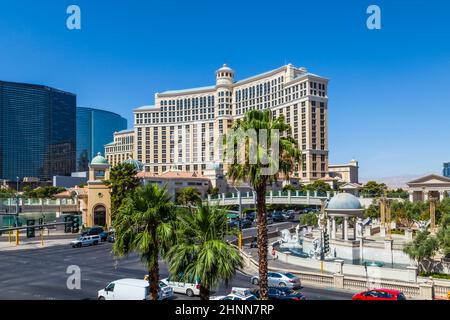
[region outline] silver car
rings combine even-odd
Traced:
[[[268,286],[271,287],[285,287],[293,289],[297,289],[301,288],[301,281],[298,277],[291,273],[273,272],[268,272]],[[251,283],[255,285],[259,285],[259,277],[258,275],[251,277]]]

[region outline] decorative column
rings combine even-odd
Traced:
[[[414,201],[414,191],[410,190],[408,191],[409,195],[409,201],[412,202]]]
[[[344,222],[343,235],[344,235],[343,239],[347,241],[348,239],[348,217],[344,217]]]
[[[331,236],[332,230],[331,231],[332,226],[331,225],[331,221],[329,217],[326,218],[327,223],[326,228],[327,226],[327,232],[329,236]]]
[[[336,239],[336,220],[334,216],[332,216],[331,219],[332,224],[331,227],[331,239],[334,240]]]
[[[385,224],[386,217],[385,213],[386,209],[386,199],[384,198],[380,198],[380,228],[384,228]]]
[[[428,191],[426,191],[425,187],[423,190],[423,201],[428,201],[429,198]]]
[[[443,201],[444,199],[444,191],[439,191],[439,201]]]
[[[357,238],[357,226],[358,220],[356,217],[352,220],[354,221],[353,234],[353,239],[356,240]]]
[[[391,202],[388,200],[386,200],[386,216],[387,232],[388,238],[391,239]]]
[[[431,197],[430,197],[429,201],[430,205],[430,225],[431,233],[435,233],[436,224],[435,220],[436,206],[436,199]]]

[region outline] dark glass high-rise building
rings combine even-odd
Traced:
[[[100,152],[104,155],[104,146],[113,140],[114,132],[127,129],[127,120],[119,115],[112,112],[91,108],[77,107],[77,171],[87,171],[90,161]]]
[[[445,162],[447,163],[443,163],[443,176],[450,178],[450,162]]]
[[[76,95],[71,93],[58,90],[47,86],[0,81],[0,179],[16,180],[16,178],[33,177],[45,181],[51,180],[53,175],[68,175],[75,170],[76,144]]]

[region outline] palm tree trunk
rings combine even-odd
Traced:
[[[267,224],[266,211],[265,196],[266,190],[265,186],[256,190],[257,197],[257,233],[259,268],[259,276],[260,296],[261,300],[268,300],[268,263],[267,258],[268,252],[267,241],[268,243],[267,234]]]
[[[150,258],[151,260],[149,265],[152,267],[148,269],[150,269],[149,272],[149,279],[150,287],[149,285],[150,296],[150,300],[158,300],[159,284],[159,272],[158,257],[159,257],[158,253],[158,249],[155,245],[151,250],[152,253]],[[156,240],[156,228],[152,228],[154,229],[150,232],[154,240]],[[157,241],[153,242],[154,243]]]
[[[210,294],[209,290],[208,288],[203,286],[204,285],[200,285],[200,293],[199,291],[200,296],[200,300],[209,300]]]

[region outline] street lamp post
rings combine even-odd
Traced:
[[[19,213],[20,209],[19,204],[19,178],[17,175],[16,180],[16,210],[15,223],[15,227],[19,227]],[[15,232],[15,237],[16,245],[19,245],[19,232],[18,228]]]

